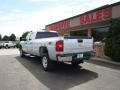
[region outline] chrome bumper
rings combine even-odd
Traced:
[[[84,52],[76,53],[62,54],[57,54],[56,56],[58,61],[63,62],[67,62],[76,61],[85,60],[83,59],[87,60],[96,55],[95,54],[93,51],[88,51],[90,52]]]

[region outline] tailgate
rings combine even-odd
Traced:
[[[73,38],[69,37],[71,38],[64,38],[64,53],[76,53],[83,52],[92,51],[93,49],[93,39],[88,37],[80,38],[81,37],[77,38]]]

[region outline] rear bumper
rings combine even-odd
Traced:
[[[68,62],[66,61],[70,62],[73,61],[71,62],[75,62],[80,61],[85,59],[86,60],[87,60],[94,56],[96,54],[92,51],[87,51],[89,52],[82,52],[76,53],[62,54],[57,54],[56,57],[57,55],[57,60],[63,62]]]

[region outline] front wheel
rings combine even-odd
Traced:
[[[44,55],[43,55],[41,59],[42,59],[42,66],[45,71],[49,71],[53,69],[53,62],[50,60],[48,55],[46,54]]]
[[[21,47],[20,51],[20,55],[21,57],[25,57],[25,55]]]

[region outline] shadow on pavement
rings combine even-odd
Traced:
[[[39,81],[47,87],[52,90],[65,90],[81,84],[84,83],[88,82],[88,81],[96,79],[98,76],[98,74],[92,71],[86,69],[82,69],[79,65],[77,68],[73,68],[71,65],[61,64],[62,63],[57,64],[54,71],[50,72],[45,72],[42,68],[41,63],[39,59],[40,58],[34,58],[36,57],[32,58],[26,57],[27,58],[22,58],[18,56],[15,58],[26,68],[36,77]]]
[[[86,60],[86,62],[94,64],[101,66],[107,67],[108,68],[120,70],[120,65],[118,65],[111,63],[107,62],[100,60],[102,61],[98,60],[90,59],[92,60]]]

